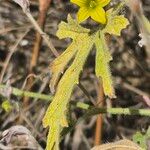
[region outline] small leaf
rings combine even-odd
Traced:
[[[124,15],[113,16],[113,9],[111,9],[107,11],[106,16],[107,14],[107,19],[108,21],[106,26],[103,31],[106,33],[113,34],[119,36],[120,36],[122,29],[126,28],[129,23],[128,19],[124,17]]]
[[[58,30],[56,35],[61,39],[63,38],[67,38],[69,37],[75,40],[77,37],[78,36],[83,33],[84,34],[85,32],[85,34],[90,32],[90,30],[82,27],[82,26],[79,25],[77,21],[72,19],[70,15],[69,14],[67,19],[68,23],[62,22],[61,22],[59,26],[59,30]]]
[[[147,142],[150,138],[150,126],[145,134],[143,134],[138,131],[139,132],[135,132],[137,133],[133,135],[133,141],[139,144],[142,148],[147,149],[148,147]]]
[[[6,100],[1,104],[3,105],[1,105],[3,109],[7,112],[10,112],[12,110],[12,106],[8,100]]]
[[[133,141],[139,144],[142,148],[147,149],[146,140],[146,136],[141,134],[142,133],[138,132],[133,136]]]

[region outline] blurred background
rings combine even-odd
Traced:
[[[21,125],[29,129],[36,142],[44,149],[46,144],[46,137],[48,129],[44,129],[42,125],[42,119],[49,104],[49,100],[43,100],[36,98],[32,98],[21,96],[15,96],[12,92],[12,87],[23,90],[46,94],[52,96],[52,94],[49,89],[49,81],[51,77],[51,73],[49,67],[50,63],[55,59],[55,57],[45,43],[41,41],[41,39],[28,19],[19,6],[10,0],[0,0],[0,78],[1,86],[6,84],[6,88],[0,88],[0,138],[3,139],[4,137],[3,131],[17,125]],[[129,19],[130,24],[127,28],[123,30],[120,37],[107,35],[107,42],[113,57],[110,67],[113,77],[114,85],[116,92],[116,99],[111,100],[107,97],[103,97],[105,106],[110,107],[135,108],[150,108],[150,82],[150,61],[145,47],[139,47],[138,42],[142,39],[139,37],[140,31],[139,23],[134,14],[127,6],[120,13],[125,15]],[[58,24],[62,21],[66,21],[67,15],[68,13],[75,17],[78,7],[70,3],[69,0],[53,0],[48,2],[44,11],[41,10],[39,15],[39,9],[41,7],[38,0],[31,0],[30,10],[35,19],[37,19],[40,25],[49,36],[54,46],[60,55],[70,43],[70,39],[59,40],[55,35],[58,28]],[[145,133],[150,125],[150,118],[137,116],[127,116],[121,115],[115,116],[107,114],[109,115],[103,115],[101,130],[97,133],[102,136],[100,139],[100,143],[112,142],[124,138],[132,139],[133,135],[138,131]],[[96,139],[95,134],[97,116],[94,116],[89,119],[82,119],[78,125],[68,134],[65,136],[60,145],[62,150],[77,150],[90,149],[94,144]],[[71,98],[72,101],[80,101],[92,105],[96,104],[97,98],[99,91],[97,80],[95,76],[94,69],[95,51],[93,50],[88,58],[80,79],[83,88],[76,86]],[[76,120],[84,115],[84,111],[78,108],[72,106],[70,109],[70,115],[72,120]],[[145,15],[150,21],[150,0],[142,0],[142,7]],[[83,25],[86,27],[96,28],[98,25],[89,19]],[[4,146],[14,146],[15,140],[5,139]],[[117,0],[112,0],[110,7],[117,5],[119,1]]]

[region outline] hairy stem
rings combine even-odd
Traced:
[[[85,118],[90,117],[94,115],[100,114],[107,113],[114,115],[135,115],[146,116],[150,116],[150,109],[145,109],[129,108],[98,108],[92,107],[89,105],[82,102],[75,102],[71,101],[70,104],[74,105],[78,108],[83,109],[87,111],[84,116]],[[8,88],[12,88],[12,94],[16,96],[25,96],[33,98],[37,98],[41,100],[51,101],[53,97],[54,96],[44,94],[40,94],[35,92],[24,91],[10,86],[11,87],[6,86],[8,85],[0,84],[0,93],[4,92],[2,91]]]
[[[16,96],[19,96],[24,97],[22,96],[33,98],[37,98],[43,100],[51,101],[53,97],[50,95],[43,94],[32,92],[22,90],[9,86],[11,87],[9,87],[6,85],[0,84],[0,93],[2,93],[2,90],[6,90],[8,88],[11,88],[12,92],[12,94]]]

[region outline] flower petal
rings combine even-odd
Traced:
[[[71,2],[81,7],[84,6],[85,6],[85,5],[87,1],[88,0],[70,0]]]
[[[77,15],[79,23],[80,23],[86,20],[90,15],[89,14],[89,10],[85,7],[81,7],[79,10]]]
[[[102,7],[103,7],[109,4],[111,0],[97,0],[97,3]]]
[[[105,24],[106,22],[106,15],[105,10],[101,7],[97,7],[91,11],[90,14],[91,18],[96,21],[100,23]]]

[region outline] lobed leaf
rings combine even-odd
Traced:
[[[68,23],[62,22],[60,23],[59,28],[57,35],[60,39],[70,37],[73,41],[62,55],[61,55],[51,64],[50,68],[52,73],[52,77],[50,83],[51,90],[54,91],[56,85],[59,79],[60,80],[57,86],[56,92],[52,102],[48,108],[44,117],[43,122],[43,126],[45,127],[49,126],[50,128],[48,135],[47,146],[47,150],[55,149],[59,149],[59,137],[62,127],[67,127],[68,123],[66,118],[67,106],[68,102],[74,87],[78,82],[79,77],[82,70],[87,57],[94,44],[95,44],[96,48],[96,64],[95,71],[97,76],[102,78],[104,93],[110,97],[115,97],[115,93],[113,87],[111,73],[109,67],[109,63],[112,59],[112,58],[107,46],[104,35],[106,32],[111,34],[120,35],[121,30],[127,26],[128,20],[121,16],[115,16],[111,15],[111,9],[107,13],[108,19],[108,23],[105,28],[101,31],[97,31],[96,33],[90,34],[90,30],[84,28],[77,23],[77,21],[73,20],[69,14],[68,17]],[[60,78],[60,74],[64,73],[61,79]],[[68,64],[70,66],[67,68]]]
[[[107,24],[103,31],[106,33],[113,34],[118,36],[122,35],[121,34],[122,29],[126,28],[129,23],[128,19],[123,16],[125,15],[120,15],[116,16],[118,15],[113,15],[113,9],[111,9],[106,12],[107,18],[108,23]]]
[[[57,87],[56,93],[53,100],[51,104],[48,108],[43,120],[43,126],[45,127],[50,126],[50,130],[48,136],[47,145],[47,149],[50,150],[54,147],[56,149],[59,138],[59,133],[57,132],[62,130],[60,129],[65,126],[67,127],[68,125],[66,117],[67,105],[72,92],[74,87],[78,82],[79,76],[82,70],[87,57],[93,45],[93,42],[94,36],[89,36],[88,33],[83,32],[79,31],[82,29],[78,26],[74,27],[74,31],[70,31],[70,25],[68,28],[70,35],[73,39],[73,41],[71,44],[64,53],[53,62],[51,68],[53,75],[50,84],[55,85],[55,84],[58,79],[59,73],[61,73],[69,62],[73,57],[75,54],[75,57],[70,66],[65,72],[61,79],[60,80]],[[56,34],[60,37],[62,37],[63,33],[64,31],[65,33],[67,29],[65,25],[65,31],[62,25],[58,31],[59,34]]]
[[[51,65],[50,67],[52,74],[52,78],[50,84],[50,88],[52,93],[54,93],[55,89],[55,87],[58,81],[60,76],[64,71],[69,62],[70,62],[76,53],[77,52],[77,48],[76,44],[79,44],[74,42],[82,40],[81,39],[81,34],[85,34],[89,33],[90,30],[84,28],[77,23],[77,21],[72,19],[70,15],[69,14],[67,20],[68,22],[69,23],[62,22],[60,23],[59,28],[56,35],[60,38],[60,39],[69,37],[73,39],[73,41],[65,51],[57,58],[54,61]]]
[[[56,35],[61,39],[70,37],[71,38],[75,40],[77,37],[78,36],[81,34],[82,34],[86,33],[85,34],[90,32],[90,30],[83,27],[79,25],[77,21],[73,19],[72,18],[69,14],[67,18],[68,23],[62,21],[59,26],[59,30],[58,30]]]

